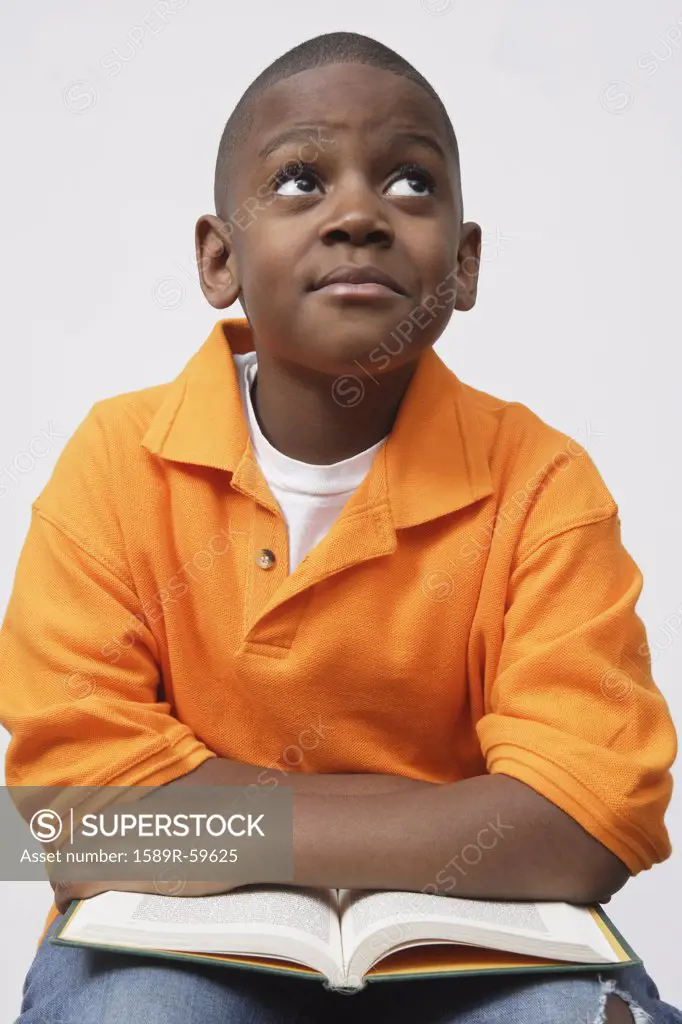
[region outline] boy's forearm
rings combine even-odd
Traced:
[[[557,900],[578,903],[605,902],[630,876],[624,864],[561,810],[521,782],[496,773],[440,786],[422,782],[420,791],[404,791],[386,795],[328,798],[294,793],[294,859],[296,884],[322,887],[407,890],[474,898],[521,900]]]
[[[294,884],[335,888],[394,889],[493,899],[564,900],[570,902],[605,902],[630,876],[624,864],[560,809],[521,782],[501,774],[487,775],[441,786],[397,776],[365,774],[318,774],[273,772],[274,776],[294,791]],[[235,785],[263,784],[263,768],[215,757],[172,784]]]

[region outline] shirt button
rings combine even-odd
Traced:
[[[269,569],[276,563],[276,556],[272,550],[263,548],[259,552],[256,559],[258,566],[263,569]]]

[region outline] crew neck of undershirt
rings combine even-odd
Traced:
[[[257,374],[257,353],[253,351],[246,353],[235,353],[233,357],[237,366],[242,400],[246,409],[249,431],[256,459],[269,482],[282,489],[294,492],[319,495],[332,495],[354,491],[365,477],[376,453],[386,441],[385,437],[364,451],[332,464],[320,465],[303,462],[289,457],[274,447],[263,434],[257,419],[251,397],[251,390]]]

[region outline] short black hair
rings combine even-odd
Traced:
[[[236,105],[223,130],[216,162],[214,186],[214,198],[217,214],[224,199],[236,156],[247,135],[252,122],[255,99],[275,83],[300,72],[322,66],[341,63],[363,63],[411,79],[432,97],[440,110],[459,174],[459,150],[454,128],[445,107],[437,93],[426,79],[406,60],[393,50],[373,38],[353,32],[334,32],[316,36],[296,46],[283,54],[261,72],[246,90]]]

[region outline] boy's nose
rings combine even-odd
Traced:
[[[368,186],[358,185],[344,189],[328,206],[320,227],[320,238],[327,244],[342,241],[357,245],[375,244],[390,247],[394,239],[394,229],[387,215],[381,198]]]

